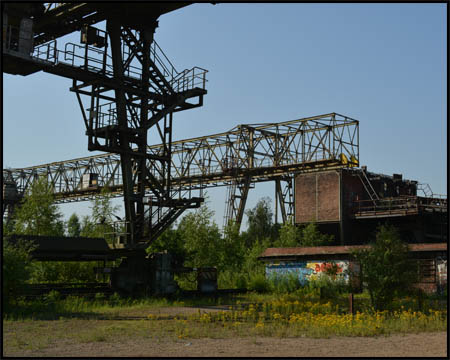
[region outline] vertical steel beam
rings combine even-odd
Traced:
[[[227,226],[231,220],[235,220],[239,230],[241,225],[245,209],[246,202],[251,183],[251,179],[248,177],[243,181],[239,182],[234,180],[233,183],[228,186],[228,195],[227,206],[225,211],[225,215],[224,226]]]
[[[153,40],[153,33],[146,29],[140,31],[140,35],[142,48],[142,71],[141,88],[145,95],[141,97],[140,108],[140,128],[144,128],[145,124],[148,119],[149,110],[148,108],[149,98],[148,94],[149,88],[150,51],[150,47]],[[144,230],[145,212],[143,200],[145,195],[146,179],[146,157],[142,156],[137,160],[137,189],[138,193],[136,209],[136,227],[135,234],[138,239],[141,239]],[[139,134],[138,151],[141,154],[147,154],[147,131],[143,131]]]
[[[115,88],[115,93],[117,116],[119,128],[119,148],[124,151],[120,153],[123,181],[125,214],[127,223],[127,245],[132,246],[136,242],[135,235],[135,222],[136,216],[132,174],[132,163],[131,156],[126,152],[130,150],[129,143],[129,137],[126,131],[128,127],[126,105],[125,91],[120,88]],[[111,42],[111,49],[113,70],[115,79],[119,80],[123,80],[123,66],[121,48],[121,24],[108,18],[106,26]]]

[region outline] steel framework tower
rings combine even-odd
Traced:
[[[12,3],[2,4],[4,73],[27,75],[41,70],[45,72],[73,79],[71,90],[76,94],[85,124],[89,151],[98,150],[119,155],[121,171],[126,220],[126,247],[137,249],[146,247],[144,228],[148,224],[150,234],[160,232],[178,217],[185,209],[199,206],[202,198],[181,198],[171,183],[171,168],[173,113],[203,105],[203,97],[206,93],[206,70],[196,67],[178,72],[153,39],[158,17],[163,14],[187,5],[187,3],[115,3],[111,4],[97,3]],[[149,130],[154,131],[159,137],[162,145],[156,153],[148,151],[147,135]],[[61,47],[58,38],[74,31],[80,31],[80,44],[67,42]],[[106,21],[105,31],[91,26],[101,21]]]

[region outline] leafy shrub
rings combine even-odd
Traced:
[[[349,286],[344,279],[333,279],[328,276],[321,275],[317,279],[309,281],[308,286],[312,291],[319,295],[323,299],[334,299],[338,297],[338,295],[348,291]]]
[[[30,242],[20,239],[14,244],[7,239],[3,239],[3,252],[2,273],[3,277],[2,282],[2,288],[3,300],[6,306],[16,303],[19,295],[28,279],[30,278],[30,265],[31,261],[30,254],[34,247],[34,245]]]
[[[372,306],[377,310],[384,310],[390,308],[395,296],[401,295],[411,291],[412,285],[417,279],[417,263],[412,262],[408,257],[408,245],[402,241],[397,229],[390,225],[382,225],[377,229],[376,239],[371,245],[371,249],[354,252],[354,255],[361,265],[361,280],[367,287],[370,297]]]
[[[268,281],[263,274],[257,273],[255,273],[250,275],[248,283],[248,289],[251,290],[261,293],[264,293],[269,291],[270,289],[270,285]]]
[[[294,292],[302,287],[302,285],[296,273],[291,273],[281,276],[273,276],[269,279],[270,289],[273,293],[282,294],[290,293]]]
[[[47,304],[59,302],[57,301],[61,300],[61,295],[59,292],[55,290],[51,290],[45,297],[45,301]]]

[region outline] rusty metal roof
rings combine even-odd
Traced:
[[[260,256],[261,259],[268,258],[291,256],[325,255],[348,254],[355,250],[369,249],[371,245],[349,245],[347,246],[331,246],[309,247],[272,248],[267,248]],[[410,251],[416,252],[427,251],[447,251],[447,243],[432,243],[428,244],[422,243],[420,244],[409,244]]]

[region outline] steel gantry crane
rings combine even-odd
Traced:
[[[173,113],[203,105],[203,97],[206,93],[206,70],[196,67],[178,72],[153,39],[159,16],[187,5],[189,3],[141,3],[50,3],[46,4],[30,3],[2,3],[3,29],[3,71],[10,74],[26,75],[40,71],[72,79],[73,83],[70,90],[74,92],[79,103],[88,138],[88,149],[118,154],[120,162],[126,221],[126,248],[143,248],[146,242],[144,231],[146,206],[145,199],[146,191],[150,190],[153,206],[157,207],[158,223],[150,224],[156,229],[152,233],[172,222],[184,209],[198,207],[202,200],[197,198],[177,199],[171,185],[171,165]],[[148,151],[147,135],[150,130],[160,138],[162,146],[154,153]],[[59,38],[75,31],[80,31],[80,43],[58,43]],[[106,21],[105,31],[91,26],[101,21]]]
[[[4,73],[24,76],[40,71],[72,79],[71,91],[76,94],[85,126],[89,150],[98,150],[117,155],[120,160],[120,170],[125,212],[124,246],[128,251],[113,280],[117,289],[127,289],[132,292],[137,288],[148,288],[160,280],[144,252],[150,235],[156,233],[169,224],[186,209],[198,207],[203,200],[199,198],[178,198],[171,184],[171,169],[173,113],[202,106],[206,88],[206,70],[198,67],[177,71],[153,38],[159,16],[191,4],[186,2],[156,2],[114,3],[100,2],[78,3],[46,3],[16,2],[2,4],[2,64]],[[148,151],[148,132],[153,132],[163,145],[156,154]],[[12,209],[15,203],[5,199],[15,193],[9,181],[4,188],[4,208]],[[80,42],[64,41],[64,36],[76,31],[80,33]],[[156,219],[157,223],[150,223],[149,232],[145,231],[147,214],[156,209],[150,218]],[[151,196],[146,198],[146,192],[150,192]]]
[[[226,222],[233,217],[241,222],[248,191],[254,182],[275,180],[283,218],[290,212],[282,210],[292,196],[292,174],[296,172],[358,165],[358,121],[334,113],[310,118],[275,124],[242,125],[226,133],[174,142],[172,138],[173,113],[202,106],[206,88],[206,70],[198,67],[178,71],[153,39],[159,16],[183,7],[190,3],[163,2],[111,3],[36,3],[2,3],[2,33],[3,73],[25,76],[40,71],[72,79],[70,90],[75,93],[86,129],[89,150],[105,151],[103,155],[23,169],[7,169],[3,171],[3,214],[10,214],[20,198],[37,175],[45,175],[54,187],[57,201],[74,201],[90,199],[98,195],[102,187],[107,186],[117,195],[124,197],[125,223],[123,260],[112,276],[112,282],[117,289],[132,292],[138,288],[152,288],[164,293],[173,290],[170,266],[166,257],[150,259],[145,251],[151,241],[159,235],[186,209],[199,207],[203,200],[201,190],[207,186],[230,185]],[[63,37],[76,31],[80,33],[80,42],[64,41]],[[148,132],[156,134],[160,144],[148,146]],[[160,288],[154,284],[165,282]],[[200,197],[191,193],[198,190]]]

